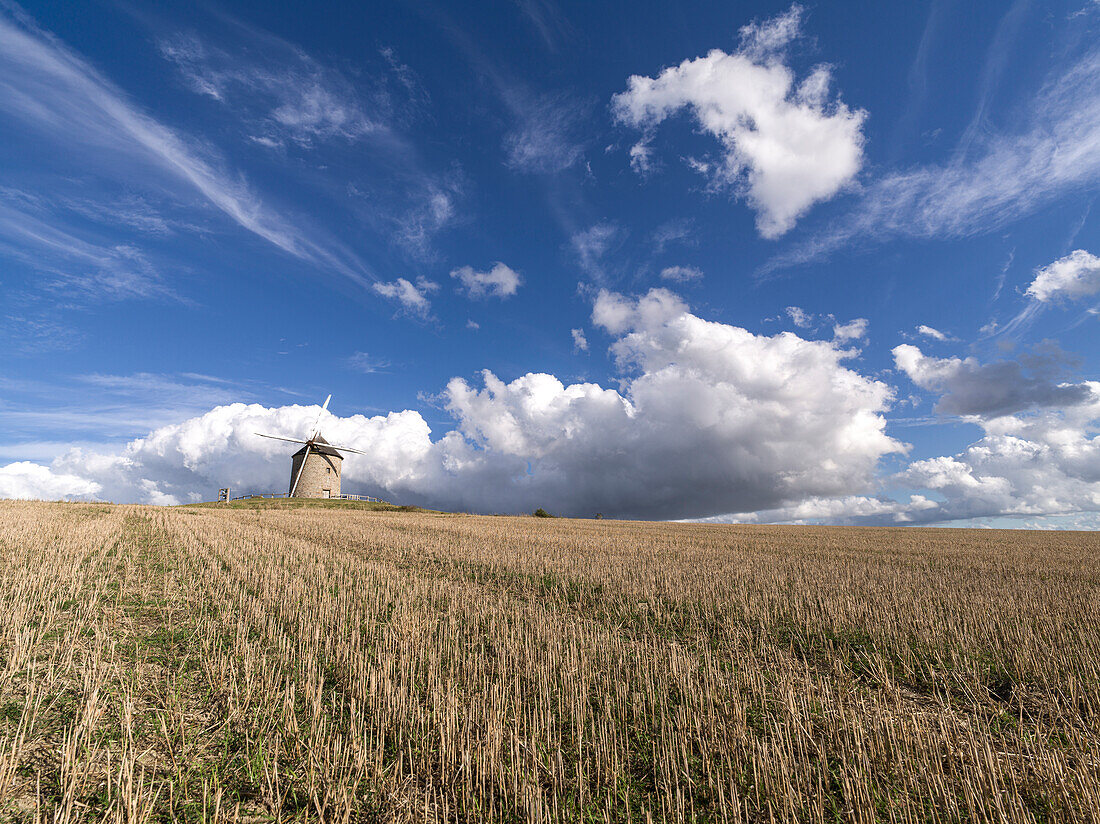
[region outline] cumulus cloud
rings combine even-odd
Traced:
[[[646,175],[654,169],[654,150],[651,144],[651,137],[647,136],[630,147],[628,151],[631,168],[640,175]]]
[[[865,337],[869,323],[868,319],[862,318],[858,318],[843,324],[834,324],[834,337],[841,342],[846,342],[861,339]]]
[[[507,383],[486,370],[477,384],[454,377],[439,398],[457,425],[436,440],[421,413],[409,410],[376,417],[324,415],[320,426],[327,439],[363,450],[367,454],[347,456],[344,486],[408,502],[475,511],[529,511],[539,505],[572,514],[603,513],[639,517],[693,517],[791,506],[808,498],[866,494],[881,456],[905,448],[885,434],[883,413],[893,396],[885,384],[862,376],[843,365],[849,353],[831,342],[804,340],[789,332],[767,337],[697,317],[671,292],[657,289],[638,299],[601,291],[593,308],[593,323],[614,337],[612,351],[622,379],[618,390],[591,383],[565,384],[551,374],[529,373]],[[253,432],[298,437],[312,425],[318,407],[229,404],[181,423],[163,427],[111,454],[76,449],[56,461],[47,471],[84,479],[101,487],[95,495],[113,500],[182,501],[211,497],[219,486],[260,491],[285,489],[289,479],[289,451]]]
[[[1067,407],[1094,401],[1090,384],[1062,382],[1058,380],[1063,368],[1064,356],[1058,351],[1045,351],[1016,360],[982,363],[975,358],[940,358],[924,355],[919,348],[910,344],[903,344],[893,349],[895,364],[919,387],[942,394],[935,411],[948,414],[995,417],[1035,408]]]
[[[714,523],[845,523],[867,522],[906,523],[913,520],[912,514],[938,509],[938,504],[922,495],[913,494],[905,501],[897,501],[886,498],[867,496],[848,496],[832,498],[811,498],[786,507],[751,512],[726,514],[698,520]]]
[[[580,351],[588,351],[589,347],[589,344],[583,329],[575,328],[570,330],[575,350]]]
[[[478,272],[468,265],[452,270],[450,276],[460,282],[462,290],[471,298],[482,298],[491,297],[504,298],[515,294],[523,281],[521,275],[503,263],[497,261],[488,271]]]
[[[804,10],[802,6],[796,3],[791,6],[787,12],[763,21],[754,21],[740,28],[741,50],[745,55],[764,62],[770,57],[781,52],[800,35]]]
[[[20,461],[0,467],[0,498],[51,500],[78,498],[86,498],[97,495],[102,489],[100,484],[86,478],[63,472],[56,472],[45,466],[25,461]]]
[[[703,273],[698,267],[676,265],[663,268],[659,275],[662,279],[674,282],[684,282],[701,280],[703,277]]]
[[[917,334],[940,342],[944,342],[950,339],[948,335],[934,328],[927,325],[921,324],[916,329]]]
[[[757,226],[763,237],[774,238],[786,233],[814,203],[830,199],[852,181],[862,166],[865,111],[852,109],[830,94],[831,68],[822,64],[800,80],[786,63],[786,47],[799,35],[802,9],[795,4],[785,15],[742,28],[739,49],[729,54],[716,48],[703,57],[686,60],[654,77],[630,76],[626,91],[614,96],[611,106],[617,122],[644,130],[640,150],[632,152],[632,164],[649,166],[648,138],[663,121],[688,108],[700,128],[721,142],[720,160],[701,163],[715,185],[730,186],[757,212]]]
[[[795,326],[801,328],[808,328],[812,326],[814,321],[814,316],[806,312],[798,306],[788,306],[785,311]]]
[[[374,283],[372,287],[375,292],[384,297],[398,301],[408,313],[426,318],[430,311],[430,302],[427,295],[439,288],[438,284],[423,277],[417,277],[415,284],[404,278],[398,278],[394,281]]]
[[[914,462],[895,481],[934,491],[945,500],[925,518],[933,520],[976,518],[995,516],[1051,515],[1100,511],[1100,438],[1095,435],[1100,412],[1100,383],[1091,382],[1087,385],[1089,401],[1065,409],[1047,410],[1031,415],[1006,416],[983,421],[984,436],[961,453]]]
[[[853,522],[902,522],[923,523],[1011,517],[1027,527],[1024,517],[1039,516],[1049,525],[1095,521],[1100,508],[1100,383],[1092,381],[1073,383],[1058,380],[1066,357],[1050,345],[1015,362],[981,363],[975,359],[925,357],[916,346],[906,345],[894,349],[896,363],[918,386],[941,394],[937,411],[963,415],[983,429],[983,436],[958,453],[917,460],[888,480],[890,487],[913,489],[909,502],[882,500],[883,512],[871,515],[854,506],[838,519]]]
[[[914,461],[900,472],[883,480],[892,488],[912,490],[896,499],[880,496],[859,495],[809,498],[783,507],[717,516],[711,520],[727,522],[815,522],[869,524],[909,524],[969,521],[982,525],[992,519],[1011,519],[1024,528],[1056,527],[1094,529],[1100,516],[1100,383],[1088,382],[1088,401],[1061,408],[1044,408],[1027,413],[970,418],[983,429],[983,436],[958,453]]]
[[[1036,271],[1034,279],[1027,289],[1025,294],[1040,302],[1049,302],[1061,299],[1072,300],[1093,295],[1100,291],[1100,258],[1086,251],[1078,249],[1070,254]]]

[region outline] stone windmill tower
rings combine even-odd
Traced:
[[[255,433],[262,437],[304,444],[303,448],[293,454],[289,490],[289,497],[327,498],[340,496],[341,474],[343,456],[339,450],[360,454],[366,453],[347,447],[334,447],[321,436],[319,430],[320,421],[331,399],[331,393],[325,400],[309,438],[304,440]]]

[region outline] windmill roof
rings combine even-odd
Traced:
[[[339,458],[343,458],[342,454],[332,447],[328,443],[320,434],[312,440],[311,452],[315,453]],[[304,454],[306,450],[305,445],[300,449],[294,453],[293,457]]]

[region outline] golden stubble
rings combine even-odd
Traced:
[[[254,820],[1093,821],[1100,806],[1100,537],[1087,533],[716,526],[326,510],[117,507],[102,505],[9,503],[0,505],[0,817],[41,821]]]

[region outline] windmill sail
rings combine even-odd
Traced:
[[[293,480],[289,495],[289,497],[294,497],[303,471],[304,470],[309,456],[311,445],[307,443],[303,457],[298,470]]]
[[[278,436],[268,435],[261,433],[253,433],[261,437],[262,437],[296,443],[306,444],[309,441],[304,440],[288,438]]]

